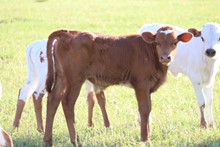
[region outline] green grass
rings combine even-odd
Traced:
[[[20,126],[18,130],[12,131],[12,126],[16,108],[18,91],[24,84],[27,77],[26,50],[27,45],[36,40],[47,38],[52,31],[62,28],[111,34],[115,35],[136,33],[143,24],[157,22],[168,23],[187,28],[190,27],[195,27],[199,29],[207,22],[216,22],[220,23],[219,10],[220,0],[211,0],[207,1],[199,0],[184,0],[180,1],[174,0],[109,0],[105,1],[101,0],[94,0],[90,1],[84,0],[35,0],[0,0],[0,80],[3,86],[3,97],[0,104],[0,123],[12,136],[16,147],[35,147],[43,146],[43,135],[38,133],[36,129],[36,123],[32,100],[30,99],[25,107]],[[157,147],[162,146],[166,147],[175,146],[208,146],[215,147],[220,146],[220,99],[220,75],[218,75],[215,83],[214,96],[214,116],[217,128],[205,130],[199,128],[200,114],[195,95],[190,82],[185,76],[178,78],[169,75],[167,82],[153,95],[152,114],[153,119],[151,141],[153,146]],[[76,105],[76,129],[79,134],[81,142],[85,147],[101,147],[105,146],[116,147],[133,147],[146,146],[140,140],[140,129],[137,120],[137,104],[133,90],[125,87],[115,86],[107,88],[106,92],[109,116],[114,129],[105,129],[102,119],[101,112],[96,104],[94,115],[95,125],[92,129],[87,127],[87,107],[84,86]],[[57,147],[64,147],[71,146],[68,132],[64,116],[60,106],[55,118],[53,134],[54,145]],[[44,100],[44,121],[45,119],[46,101],[46,97]]]

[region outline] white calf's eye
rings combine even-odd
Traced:
[[[204,38],[202,36],[201,38],[204,43]]]

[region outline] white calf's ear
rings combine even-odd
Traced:
[[[177,40],[180,41],[184,42],[184,43],[188,42],[193,38],[193,34],[191,33],[185,32],[187,33],[183,33],[177,36]]]
[[[148,43],[154,43],[155,41],[155,39],[156,35],[150,32],[143,32],[141,35],[144,41]]]
[[[200,37],[201,35],[201,31],[196,30],[198,29],[193,28],[189,28],[188,31],[189,32],[193,34],[195,38],[196,37]]]

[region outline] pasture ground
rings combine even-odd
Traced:
[[[18,92],[25,82],[27,77],[26,50],[27,45],[36,40],[47,38],[52,31],[62,28],[76,30],[89,31],[116,35],[136,33],[143,24],[156,22],[167,23],[187,28],[194,27],[200,29],[202,25],[208,22],[216,22],[220,23],[219,10],[220,0],[212,0],[206,1],[202,0],[184,0],[180,1],[174,0],[120,0],[94,0],[90,1],[84,0],[9,0],[0,0],[0,78],[3,88],[3,97],[0,104],[0,123],[13,137],[15,147],[35,147],[44,146],[43,139],[43,135],[37,132],[36,127],[36,123],[32,100],[29,100],[25,108],[19,129],[12,131],[12,125],[15,114]],[[175,146],[199,146],[203,147],[207,146],[214,147],[220,146],[220,75],[218,74],[215,84],[214,95],[214,115],[216,126],[214,129],[203,130],[199,126],[200,118],[200,114],[195,95],[190,82],[186,76],[178,78],[169,75],[166,83],[153,95],[152,110],[153,123],[151,127],[152,133],[151,137],[152,145],[156,147],[162,146],[166,147]],[[146,146],[140,140],[140,129],[137,120],[137,104],[133,90],[129,88],[117,86],[113,86],[106,90],[108,111],[113,127],[113,129],[104,129],[101,113],[97,104],[94,113],[95,126],[92,128],[87,128],[87,107],[85,91],[83,87],[79,98],[76,105],[76,127],[80,137],[81,142],[84,147],[123,147],[135,147]],[[54,146],[59,147],[64,147],[71,146],[68,132],[61,106],[60,106],[55,118],[53,134]],[[46,97],[44,100],[44,121],[45,119],[46,101]]]

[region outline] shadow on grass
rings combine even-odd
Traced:
[[[220,138],[216,140],[214,140],[206,141],[205,143],[205,141],[198,144],[195,144],[195,146],[202,147],[220,147]]]
[[[21,138],[17,138],[13,139],[14,147],[41,147],[45,146],[45,145],[42,138],[37,137],[31,138],[27,138],[19,137]]]

